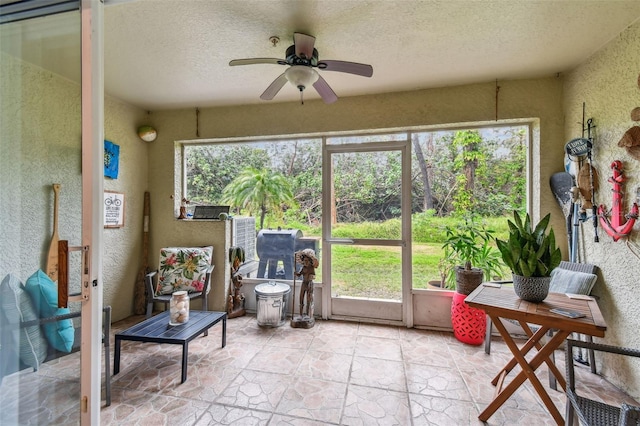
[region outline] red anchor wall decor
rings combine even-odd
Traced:
[[[607,180],[613,185],[613,205],[610,214],[611,220],[608,219],[609,213],[604,205],[601,204],[598,209],[598,215],[603,229],[616,241],[630,233],[639,215],[639,209],[637,203],[634,203],[629,214],[624,217],[622,212],[623,204],[623,195],[621,185],[626,179],[622,173],[623,166],[621,161],[616,160],[612,162],[611,167],[614,175]]]

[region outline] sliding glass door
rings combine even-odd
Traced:
[[[88,0],[53,0],[49,1],[0,1],[0,182],[0,218],[3,230],[0,240],[0,279],[4,279],[1,290],[0,324],[3,340],[0,349],[0,373],[2,377],[0,396],[0,424],[95,424],[99,423],[101,367],[100,345],[101,297],[100,243],[102,211],[98,204],[102,194],[102,148],[103,132],[101,70],[102,2]],[[39,326],[20,328],[19,322],[44,315],[22,285],[36,281],[39,270],[57,284],[68,278],[70,298],[67,306],[73,312],[81,312],[81,317],[73,320],[74,344],[79,351],[44,363],[51,355],[58,331],[69,324],[54,323],[51,330]],[[59,256],[57,240],[65,241],[70,250],[68,264]]]

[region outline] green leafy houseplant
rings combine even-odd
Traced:
[[[513,274],[528,277],[549,277],[552,270],[560,264],[561,258],[561,251],[556,245],[554,231],[550,228],[548,234],[546,232],[550,219],[549,213],[533,228],[528,212],[523,220],[518,213],[514,210],[514,221],[509,220],[509,241],[495,240],[504,262],[511,270]]]
[[[449,226],[445,227],[446,237],[443,245],[444,255],[439,265],[442,277],[446,284],[446,288],[454,289],[456,285],[456,271],[460,269],[467,271],[474,269],[482,270],[484,280],[489,280],[496,276],[502,276],[504,266],[499,251],[492,245],[494,231],[487,228],[474,217],[467,216],[463,225],[455,226]]]

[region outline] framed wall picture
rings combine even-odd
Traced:
[[[119,228],[124,226],[124,194],[122,193],[110,191],[104,191],[104,228]]]

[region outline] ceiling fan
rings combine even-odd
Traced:
[[[262,94],[260,98],[264,100],[272,100],[285,84],[289,81],[300,90],[301,103],[303,103],[302,95],[304,90],[310,85],[314,87],[325,103],[329,104],[334,102],[339,98],[315,68],[323,70],[348,73],[368,77],[372,77],[373,69],[371,65],[335,60],[318,60],[318,51],[314,48],[315,37],[301,33],[294,33],[294,44],[286,49],[286,59],[268,58],[255,58],[231,60],[228,65],[232,66],[258,64],[275,64],[288,66],[284,73],[277,77]]]

